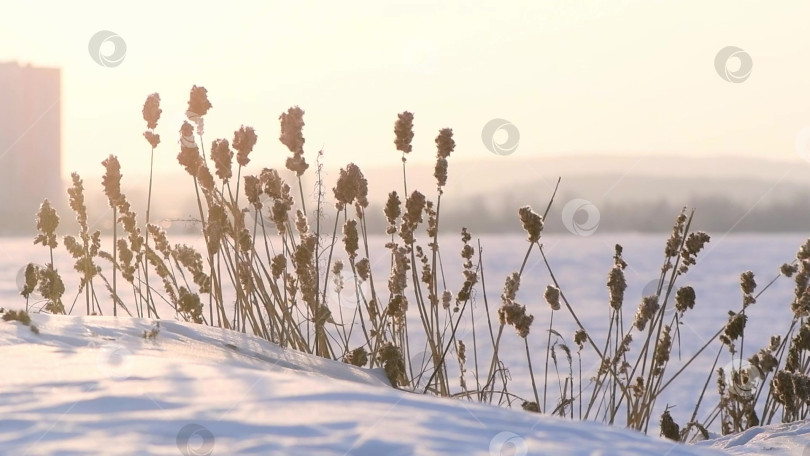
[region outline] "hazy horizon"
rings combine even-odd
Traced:
[[[74,170],[89,175],[100,171],[100,163],[110,152],[119,155],[125,173],[142,174],[148,169],[148,145],[140,135],[146,127],[140,112],[147,94],[160,92],[163,112],[157,130],[163,140],[156,153],[156,170],[176,169],[177,133],[192,84],[206,86],[214,107],[206,117],[205,147],[218,136],[230,139],[241,124],[254,126],[260,138],[253,156],[282,158],[288,153],[278,141],[278,115],[293,104],[305,109],[305,150],[310,162],[322,146],[335,167],[352,160],[367,168],[397,162],[391,127],[399,111],[415,112],[415,136],[411,163],[431,163],[435,156],[434,139],[439,128],[453,127],[458,146],[450,161],[488,163],[531,157],[539,160],[573,154],[626,154],[655,159],[658,155],[756,157],[802,163],[796,141],[810,124],[810,88],[804,80],[810,43],[795,38],[805,30],[810,4],[790,1],[774,4],[727,2],[542,2],[360,2],[336,5],[311,2],[276,4],[237,2],[227,4],[146,2],[113,10],[107,3],[88,2],[78,15],[73,5],[53,2],[42,15],[42,4],[11,1],[0,29],[0,59],[63,69],[63,176]],[[480,136],[485,123],[498,117],[512,123],[520,132],[519,146],[511,156],[498,156],[487,151]],[[750,56],[754,67],[743,84],[725,81],[715,69],[715,56],[726,46],[737,46]],[[118,34],[127,48],[118,66],[99,66],[88,53],[88,41],[101,29]],[[101,54],[114,52],[113,43],[105,43]],[[726,68],[735,72],[733,57]]]
[[[810,65],[804,58],[810,45],[799,39],[810,5],[797,2],[763,5],[731,2],[699,3],[602,2],[433,2],[419,1],[342,4],[237,2],[228,5],[150,2],[116,11],[97,1],[77,16],[69,6],[54,2],[42,16],[41,6],[13,1],[13,14],[1,19],[0,38],[9,45],[0,50],[0,61],[61,69],[61,174],[66,182],[74,170],[84,177],[89,201],[100,200],[101,161],[113,153],[121,162],[124,187],[134,201],[145,199],[150,147],[142,135],[146,127],[141,110],[148,94],[159,92],[163,111],[156,130],[163,140],[155,152],[154,213],[175,217],[194,194],[177,159],[178,128],[185,116],[191,85],[205,86],[213,107],[205,116],[204,151],[216,137],[230,139],[241,124],[255,127],[259,139],[243,176],[267,167],[282,169],[289,150],[279,142],[279,114],[296,104],[304,109],[304,155],[311,168],[304,177],[305,193],[313,194],[317,153],[322,148],[327,198],[338,169],[353,161],[367,174],[373,203],[380,204],[389,191],[401,189],[400,153],[394,147],[393,125],[399,111],[415,113],[413,151],[408,156],[409,187],[434,194],[435,137],[440,128],[453,127],[456,149],[449,158],[447,200],[453,201],[445,219],[463,218],[468,205],[481,204],[510,216],[522,204],[544,207],[558,177],[562,178],[558,214],[569,200],[582,199],[601,213],[605,231],[628,222],[634,211],[649,210],[665,230],[674,214],[658,214],[661,204],[677,208],[697,201],[711,208],[704,218],[711,227],[804,227],[803,197],[810,187],[810,89],[802,79]],[[30,223],[24,210],[6,222],[33,226],[34,206]],[[11,147],[0,154],[14,152],[15,138],[4,138]],[[787,221],[742,220],[778,216]],[[66,195],[47,192],[58,205]],[[10,114],[24,107],[8,105]],[[625,222],[612,222],[620,213]]]

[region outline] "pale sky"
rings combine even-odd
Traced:
[[[580,153],[743,155],[796,160],[796,134],[810,126],[810,44],[807,33],[810,3],[806,1],[513,1],[394,2],[232,1],[53,2],[5,0],[0,21],[0,61],[13,60],[63,69],[63,173],[101,174],[100,161],[110,153],[119,154],[125,174],[147,172],[149,146],[141,135],[146,126],[140,113],[147,94],[160,92],[163,112],[157,131],[162,137],[156,164],[163,170],[176,170],[177,132],[192,84],[206,86],[213,107],[206,118],[206,151],[215,137],[231,138],[241,124],[254,126],[260,138],[252,157],[257,166],[282,167],[287,151],[278,140],[278,115],[296,103],[306,111],[305,150],[312,164],[316,150],[324,145],[330,167],[353,161],[365,166],[399,163],[393,143],[393,124],[399,111],[414,111],[416,136],[411,160],[432,162],[435,158],[434,138],[441,127],[454,127],[457,150],[451,160],[506,160],[485,150],[480,130],[492,118],[506,119],[520,130],[520,143],[513,156],[552,156]],[[715,70],[715,55],[725,46],[737,46],[750,55],[754,65],[750,77],[742,83],[725,82]],[[126,57],[118,67],[104,67],[93,61],[87,48],[91,37],[100,30],[110,30],[126,41]]]

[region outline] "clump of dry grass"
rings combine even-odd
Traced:
[[[39,334],[39,330],[37,326],[32,323],[31,318],[28,312],[24,310],[6,310],[0,307],[0,314],[2,314],[2,320],[8,322],[15,321],[19,322],[25,326],[28,326],[31,331],[35,334]]]
[[[398,114],[393,126],[394,145],[403,163],[402,193],[390,191],[382,214],[369,213],[368,181],[358,165],[351,163],[342,168],[328,197],[319,151],[312,167],[307,161],[304,110],[295,105],[279,115],[279,141],[290,153],[281,169],[265,168],[255,175],[241,175],[259,141],[254,127],[242,125],[231,139],[214,138],[207,157],[204,148],[205,116],[212,107],[205,87],[191,88],[185,122],[179,128],[178,162],[187,172],[197,205],[197,223],[204,251],[182,244],[172,245],[164,229],[151,223],[151,170],[145,221],[141,226],[121,187],[121,167],[115,155],[104,160],[104,191],[113,214],[111,254],[102,246],[101,232],[90,230],[82,180],[75,172],[68,193],[80,233],[62,238],[81,280],[75,301],[84,293],[86,314],[101,314],[108,309],[157,319],[169,308],[175,318],[249,333],[286,347],[360,367],[383,368],[393,386],[436,395],[520,407],[527,411],[623,425],[646,433],[656,414],[664,437],[685,441],[704,434],[719,419],[722,432],[733,432],[761,423],[806,418],[810,343],[810,241],[799,250],[794,263],[783,265],[779,274],[795,280],[794,318],[789,329],[748,359],[744,370],[746,311],[770,284],[759,290],[752,272],[741,275],[742,305],[709,341],[673,372],[674,349],[680,355],[680,325],[699,301],[695,288],[681,284],[711,237],[691,228],[694,212],[679,213],[664,247],[656,291],[642,298],[630,320],[625,318],[626,267],[622,246],[616,245],[606,281],[607,330],[599,334],[585,327],[557,278],[543,245],[543,228],[559,186],[559,180],[542,214],[527,206],[519,208],[512,223],[521,223],[528,241],[521,261],[505,280],[499,307],[490,309],[481,245],[465,227],[461,231],[461,287],[453,290],[447,285],[439,241],[442,207],[455,140],[451,128],[440,128],[436,137],[435,194],[408,188],[406,162],[413,149],[414,115],[407,111]],[[27,266],[22,294],[27,300],[36,289],[44,299],[43,312],[70,313],[61,302],[65,287],[53,265],[53,250],[58,247],[59,217],[46,199],[38,213],[36,243],[48,247],[51,261],[45,267]],[[686,424],[680,427],[668,403],[661,414],[658,399],[713,342],[719,345],[713,368]],[[380,277],[369,247],[368,218],[384,217],[389,271]],[[528,296],[520,290],[529,258],[538,254],[548,283],[541,296]],[[148,95],[142,111],[152,158],[161,142],[156,130],[161,113],[159,94]],[[516,336],[525,349],[528,379],[513,378],[500,353]],[[731,372],[718,370],[719,401],[703,421],[696,418],[722,353],[732,358]],[[554,325],[565,314],[577,325],[571,345]],[[313,207],[308,212],[302,179],[314,173]],[[532,326],[540,323],[546,332],[545,347],[537,347]],[[592,376],[582,371],[584,357],[599,366]],[[109,293],[110,302],[97,294],[95,284],[100,280]],[[534,364],[538,348],[545,351],[545,364]],[[462,337],[458,330],[463,321],[473,332]],[[294,196],[289,179],[298,180],[298,197]],[[158,323],[144,337],[158,337]],[[99,265],[99,258],[112,265],[109,273]],[[548,311],[535,312],[536,306],[545,300]],[[762,388],[744,391],[755,379]]]

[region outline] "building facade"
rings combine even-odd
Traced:
[[[44,197],[50,199],[58,209],[64,207],[64,190],[61,175],[61,73],[59,68],[42,68],[10,62],[0,62],[0,233],[5,234],[31,231],[35,226],[35,215]]]

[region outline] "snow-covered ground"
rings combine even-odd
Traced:
[[[362,369],[282,349],[254,337],[215,328],[163,320],[154,340],[142,336],[155,326],[149,321],[141,319],[33,314],[33,321],[41,333],[37,334],[18,322],[0,322],[0,453],[9,455],[150,454],[182,455],[290,454],[301,455],[334,454],[392,455],[431,454],[653,455],[724,454],[710,447],[723,448],[734,454],[773,454],[802,455],[810,453],[810,422],[760,429],[694,446],[681,445],[627,430],[453,400],[417,395],[390,388],[382,371]]]

